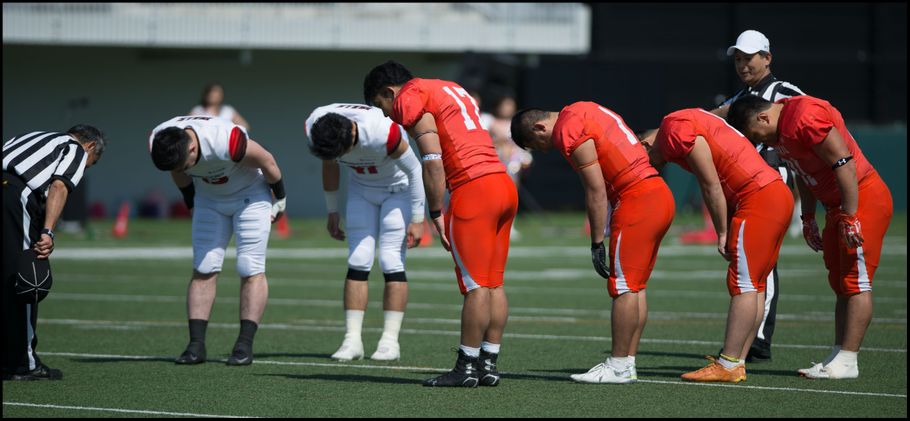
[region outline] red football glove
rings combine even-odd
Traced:
[[[803,236],[811,249],[817,252],[823,250],[823,242],[814,215],[801,215]]]
[[[841,212],[838,216],[838,226],[842,241],[847,247],[852,249],[862,246],[864,241],[861,232],[861,226],[860,222],[856,216]]]

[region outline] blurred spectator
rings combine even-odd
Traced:
[[[509,95],[503,95],[496,103],[493,110],[493,119],[489,126],[488,130],[492,138],[494,146],[500,159],[506,166],[507,172],[519,190],[522,172],[528,168],[533,161],[531,153],[517,146],[511,138],[511,119],[517,111],[517,105],[515,99]],[[520,240],[521,234],[515,227],[515,223],[513,222],[510,238],[515,241]]]
[[[167,207],[167,200],[160,190],[156,189],[153,189],[146,194],[139,204],[138,211],[138,216],[142,218],[162,218],[166,216],[165,212]]]
[[[215,82],[209,84],[204,88],[200,102],[200,104],[192,108],[189,115],[204,115],[220,117],[231,121],[235,124],[242,126],[248,130],[250,129],[249,123],[242,117],[238,111],[228,104],[224,104],[224,87],[219,83]]]
[[[494,116],[488,112],[482,111],[481,106],[482,102],[480,92],[473,90],[469,91],[469,95],[475,100],[478,109],[481,109],[479,116],[480,123],[482,128],[489,131],[492,123],[494,119]]]

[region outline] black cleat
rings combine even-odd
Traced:
[[[459,350],[455,368],[451,371],[435,378],[429,379],[423,382],[423,386],[434,387],[469,387],[473,388],[478,386],[478,374],[477,367],[480,360],[476,357],[468,357],[463,351]]]
[[[191,342],[186,349],[175,361],[176,364],[187,365],[204,363],[206,360],[206,352],[204,343],[196,342]]]
[[[757,363],[770,362],[772,361],[770,349],[752,346],[747,354],[746,363]]]
[[[231,355],[227,360],[226,364],[232,366],[238,366],[249,365],[253,362],[252,345],[237,342],[235,345]]]
[[[22,381],[45,380],[61,380],[63,376],[61,370],[57,369],[53,369],[40,362],[33,370],[22,373],[3,373],[2,378],[3,381]]]
[[[500,375],[496,367],[496,362],[498,357],[498,353],[488,353],[482,350],[480,354],[478,365],[479,386],[498,386],[500,379]]]

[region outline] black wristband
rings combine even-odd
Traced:
[[[835,162],[832,166],[832,170],[833,170],[842,166],[849,162],[849,161],[853,159],[852,155],[840,159]]]
[[[280,200],[285,198],[286,194],[283,182],[283,179],[279,179],[278,181],[274,183],[269,185],[276,199]]]
[[[429,213],[431,219],[435,219],[441,216],[442,215],[442,211],[440,210],[430,210]]]
[[[188,209],[192,209],[194,205],[194,200],[195,190],[194,183],[191,182],[189,185],[181,188],[179,188],[183,196],[184,203],[185,203]]]
[[[40,233],[43,234],[47,234],[52,240],[53,242],[55,239],[55,235],[51,229],[45,228],[43,229],[42,229]]]

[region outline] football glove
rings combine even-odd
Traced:
[[[864,241],[861,232],[861,226],[860,222],[856,216],[841,212],[838,216],[838,228],[839,228],[841,243],[852,249],[862,246]]]
[[[273,204],[271,211],[271,215],[273,220],[277,220],[278,217],[285,211],[286,205],[286,198],[276,200]]]
[[[602,278],[609,278],[610,274],[610,269],[606,262],[607,262],[607,255],[605,246],[603,241],[596,243],[592,243],[591,247],[592,259],[593,264],[596,271]]]
[[[809,247],[816,252],[823,250],[823,242],[814,215],[808,214],[810,215],[801,215],[803,235]]]

